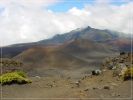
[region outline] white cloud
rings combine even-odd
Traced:
[[[90,12],[83,9],[82,10],[80,9],[75,8],[77,7],[73,7],[73,8],[69,10],[69,13],[73,14],[71,15],[81,16],[85,15],[89,16],[90,14]]]
[[[49,0],[38,0],[40,2],[36,2],[37,0],[29,0],[29,2],[25,2],[28,0],[1,0],[0,3],[2,5],[9,5],[4,7],[6,8],[1,12],[0,13],[0,32],[1,38],[0,36],[1,45],[6,45],[15,43],[30,42],[48,38],[51,37],[56,34],[61,34],[72,30],[81,27],[85,27],[89,25],[96,28],[104,29],[108,29],[129,33],[133,27],[131,26],[130,22],[133,21],[133,11],[132,6],[133,8],[133,3],[130,3],[124,4],[120,6],[108,5],[107,3],[101,6],[101,4],[90,5],[86,5],[83,9],[79,9],[75,7],[74,7],[70,9],[66,12],[59,13],[51,11],[52,10],[41,9],[42,4],[45,3],[45,6],[48,5],[52,4],[58,0],[50,0],[50,2],[45,2]],[[13,2],[13,1],[18,3],[10,3]],[[24,6],[22,6],[18,5],[20,4]]]
[[[132,5],[133,7],[133,2],[131,3],[130,3],[123,5],[119,6],[107,5],[103,6],[99,5],[95,5],[95,7],[93,6],[86,6],[86,8],[85,9],[89,11],[91,11],[91,16],[89,18],[88,23],[90,23],[90,25],[96,28],[100,28],[104,29],[107,28],[105,29],[110,29],[123,32],[127,33],[131,33],[131,30],[133,27],[131,24],[131,23],[133,20],[133,12]]]
[[[56,0],[0,0],[0,5],[6,6],[6,7],[14,4],[18,4],[22,6],[30,7],[34,7],[47,6],[52,4],[58,1]]]

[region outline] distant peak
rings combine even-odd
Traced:
[[[91,29],[90,25],[89,27],[88,25],[87,29]]]

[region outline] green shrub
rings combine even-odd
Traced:
[[[23,77],[26,78],[27,76],[25,72],[21,71],[17,71],[17,75],[18,74]]]
[[[132,79],[133,77],[133,67],[131,67],[127,69],[122,76],[123,80],[125,80]]]
[[[24,72],[20,71],[18,71],[14,72],[6,73],[0,76],[0,81],[1,79],[0,83],[3,85],[16,83],[19,84],[31,83],[31,81],[30,80],[26,78],[26,74]]]

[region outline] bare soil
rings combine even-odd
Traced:
[[[122,81],[120,78],[112,76],[112,71],[110,70],[106,70],[108,71],[103,72],[103,74],[96,76],[90,76],[88,73],[88,76],[86,75],[81,78],[77,79],[70,77],[49,76],[45,77],[37,77],[39,76],[34,77],[30,77],[32,81],[32,83],[31,84],[17,85],[8,85],[2,86],[2,96],[1,100],[20,100],[18,99],[25,100],[50,100],[48,99],[57,100],[85,100],[83,99],[90,100],[116,100],[114,99],[121,100],[133,100],[131,95],[132,85],[132,81],[130,80],[126,81]]]

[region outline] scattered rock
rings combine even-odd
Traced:
[[[129,54],[125,52],[121,52],[119,56],[105,59],[105,61],[103,61],[103,68],[106,68],[112,70],[122,69],[124,67],[131,67],[132,65],[131,57],[131,53],[129,53]]]
[[[117,69],[117,66],[115,66],[111,69],[113,70]]]
[[[38,76],[36,76],[34,77],[40,79],[42,77]]]
[[[90,76],[85,76],[80,80],[83,80],[87,78],[88,77]]]
[[[124,52],[120,52],[120,55],[125,55],[127,53]]]
[[[80,81],[78,81],[76,82],[75,83],[78,88],[80,85]]]
[[[112,62],[111,61],[108,65],[108,69],[112,70],[114,66],[114,63]]]
[[[114,83],[109,84],[113,86],[118,86],[118,84]]]
[[[55,83],[55,81],[52,82]]]
[[[99,89],[96,87],[91,88],[94,90]]]
[[[119,96],[120,96],[120,94],[116,95]]]
[[[85,91],[89,91],[88,87],[87,89],[83,90]]]
[[[104,69],[101,71],[104,72],[108,70]]]
[[[119,97],[121,95],[113,92],[112,94],[111,92],[111,96],[114,97]]]
[[[49,84],[45,84],[49,87],[52,88],[52,87],[56,87],[56,85],[54,84],[47,83]]]
[[[106,85],[102,88],[109,90],[110,90],[110,86]]]
[[[121,72],[119,73],[119,77],[120,76],[124,75],[125,71],[128,69],[125,65],[125,67],[122,67]]]
[[[126,67],[131,66],[131,62],[125,62],[125,65],[128,66]]]
[[[104,80],[101,80],[103,79],[99,80],[101,82]]]
[[[70,88],[75,88],[73,86]]]
[[[99,75],[103,72],[102,71],[98,69],[99,70],[94,70],[92,71],[92,75]]]
[[[52,88],[54,86],[51,84],[47,84],[48,87]]]
[[[80,80],[84,80],[86,78],[84,77]]]
[[[71,79],[71,77],[67,77],[67,79]]]
[[[115,83],[111,83],[112,86],[117,86],[119,85]]]
[[[116,70],[114,70],[113,73],[113,77],[115,77],[119,76],[120,70],[118,69]]]

